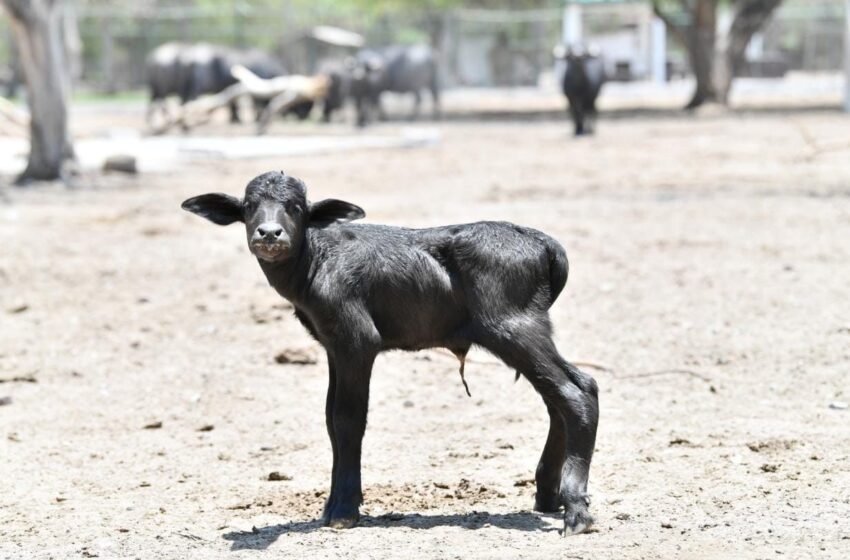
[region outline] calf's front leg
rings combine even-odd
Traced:
[[[349,528],[356,524],[359,519],[359,507],[362,501],[361,470],[361,461],[362,439],[366,429],[371,372],[375,354],[371,352],[354,354],[346,352],[334,352],[335,387],[333,403],[332,424],[336,458],[332,484],[332,499],[325,518],[326,524],[334,528]]]
[[[327,431],[331,443],[333,456],[332,469],[331,486],[330,491],[323,510],[322,520],[324,525],[329,525],[330,521],[330,517],[336,497],[335,487],[338,459],[337,445],[335,435],[333,420],[333,416],[336,387],[336,373],[332,353],[328,352],[329,380],[326,401],[325,414]]]

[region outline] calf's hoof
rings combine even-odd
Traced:
[[[353,515],[355,516],[343,517],[332,517],[327,524],[330,528],[337,529],[348,529],[354,527],[358,523],[359,519],[359,515]]]
[[[330,496],[326,501],[323,510],[321,518],[323,526],[329,526],[331,519],[331,515],[333,508],[334,502]]]
[[[349,505],[338,501],[326,507],[326,511],[323,519],[326,526],[336,529],[346,529],[355,526],[359,520],[359,509],[357,505]]]
[[[546,492],[548,493],[537,492],[535,496],[534,511],[545,513],[556,513],[561,510],[562,504],[560,497],[557,492]]]
[[[564,525],[563,536],[580,534],[586,531],[593,525],[594,521],[593,517],[588,513],[589,499],[583,496],[574,498],[572,497],[568,498],[563,501],[564,507]]]

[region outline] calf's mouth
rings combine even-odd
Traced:
[[[269,262],[280,260],[288,256],[291,250],[291,244],[285,241],[269,241],[261,240],[250,243],[250,250],[256,257]]]

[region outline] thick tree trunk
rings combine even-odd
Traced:
[[[692,23],[687,34],[689,40],[688,51],[692,69],[696,82],[695,91],[692,98],[685,108],[695,108],[706,102],[712,102],[717,100],[716,91],[714,85],[714,60],[717,35],[716,31],[717,21],[717,0],[698,0],[692,9]]]
[[[714,59],[715,53],[714,48],[716,36],[713,29],[709,30],[697,27],[691,31],[690,45],[688,49],[691,66],[695,78],[696,84],[694,93],[686,108],[695,108],[706,102],[712,102],[718,100],[714,80]]]
[[[63,37],[63,0],[2,0],[11,18],[18,47],[31,117],[30,126],[31,148],[27,166],[17,182],[24,183],[33,180],[54,180],[62,177],[63,162],[73,155],[67,123],[67,104],[70,79]]]
[[[741,72],[745,61],[746,50],[752,38],[767,22],[774,12],[780,6],[782,0],[746,0],[737,4],[734,19],[729,32],[726,47],[719,57],[715,71],[715,85],[719,102],[728,103],[733,79]]]
[[[728,34],[718,42],[717,21],[718,0],[678,0],[678,7],[688,20],[683,24],[675,21],[669,10],[673,3],[666,3],[662,0],[652,0],[653,11],[665,24],[668,30],[687,50],[692,71],[696,81],[695,92],[685,108],[695,108],[706,102],[716,102],[727,103],[732,81],[743,65],[746,48],[753,36],[765,23],[783,0],[738,0],[734,2],[735,16]]]

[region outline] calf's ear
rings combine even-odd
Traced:
[[[228,225],[237,221],[244,222],[242,210],[242,204],[239,198],[220,193],[210,193],[190,198],[184,201],[181,206],[183,209],[203,217],[219,225]]]
[[[333,199],[326,199],[310,204],[309,212],[309,225],[321,227],[336,222],[346,222],[363,218],[365,214],[364,210],[358,206],[341,200]]]

